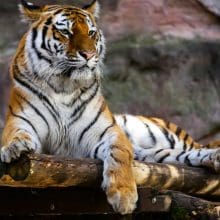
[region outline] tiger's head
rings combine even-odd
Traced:
[[[59,78],[71,80],[83,80],[91,77],[99,72],[100,65],[104,57],[105,48],[103,35],[96,23],[99,12],[99,5],[95,0],[89,5],[82,8],[64,5],[53,5],[37,6],[23,0],[21,1],[20,10],[25,20],[32,22],[30,28],[26,35],[25,44],[25,60],[27,67],[34,75],[50,81]]]

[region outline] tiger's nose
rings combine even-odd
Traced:
[[[79,54],[87,60],[91,59],[92,57],[96,55],[96,51],[79,51]]]

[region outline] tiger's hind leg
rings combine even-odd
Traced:
[[[191,166],[201,166],[210,167],[214,169],[215,171],[220,172],[220,148],[219,148],[213,144],[205,146],[199,144],[193,141],[193,140],[186,132],[175,125],[171,123],[168,123],[163,120],[156,118],[147,118],[138,116],[124,115],[117,115],[116,118],[117,122],[122,128],[133,144],[134,148],[135,158],[137,160],[151,162],[165,163],[178,164],[185,164]]]
[[[165,149],[161,148],[149,149],[140,149],[136,148],[135,153],[136,156],[135,159],[147,162],[167,163],[174,164],[184,164],[190,166],[200,167],[201,166],[213,168],[216,172],[220,173],[220,149],[214,148],[216,149],[210,149],[206,148],[186,150],[186,151],[179,149]]]

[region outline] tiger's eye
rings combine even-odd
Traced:
[[[62,29],[64,30],[59,30],[62,34],[70,36],[72,34],[66,29]]]

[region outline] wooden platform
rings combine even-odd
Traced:
[[[37,189],[29,188],[21,188],[1,187],[0,190],[1,203],[0,208],[0,217],[10,217],[27,216],[43,217],[76,216],[80,217],[90,216],[103,217],[107,215],[110,216],[121,217],[112,210],[111,206],[107,203],[105,194],[100,188],[80,188],[76,187],[58,188]],[[162,215],[169,213],[171,205],[171,197],[164,195],[157,196],[155,200],[152,190],[144,188],[139,188],[139,197],[138,206],[133,215],[137,217],[137,214],[143,214],[144,213]]]
[[[83,160],[75,160],[45,155],[28,155],[10,164],[6,164],[0,163],[0,219],[28,217],[39,219],[61,219],[65,218],[78,219],[132,219],[136,220],[149,219],[183,219],[220,219],[220,176],[205,169],[185,167],[161,164],[141,163],[137,162],[133,167],[134,171],[140,172],[140,176],[143,177],[139,184],[138,191],[139,197],[136,209],[132,215],[122,216],[114,212],[107,201],[105,193],[101,190],[102,168],[102,164],[100,161],[87,159]],[[207,201],[200,198],[186,195],[191,194],[199,196],[209,196],[214,202]],[[181,193],[173,190],[183,191],[188,194]],[[136,176],[137,180],[140,177]]]

